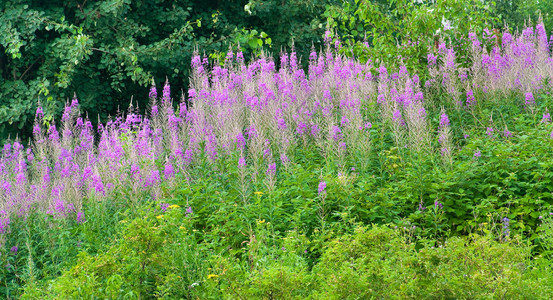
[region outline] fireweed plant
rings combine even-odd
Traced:
[[[242,53],[229,52],[224,62],[210,67],[208,60],[198,55],[193,56],[189,91],[176,106],[170,96],[170,84],[166,82],[159,96],[157,86],[151,86],[148,114],[140,115],[136,106],[95,129],[80,110],[77,97],[67,104],[60,122],[45,126],[42,108],[37,109],[32,142],[26,147],[17,141],[3,146],[0,162],[0,240],[5,246],[2,255],[10,258],[25,252],[31,259],[33,232],[28,221],[46,222],[51,230],[87,226],[101,219],[117,224],[106,215],[140,208],[150,199],[160,203],[147,213],[159,212],[159,216],[145,227],[162,221],[171,203],[186,212],[181,215],[198,229],[212,232],[209,241],[221,244],[219,250],[239,253],[253,262],[242,244],[255,245],[254,229],[267,225],[273,238],[293,229],[308,235],[322,234],[325,241],[354,223],[394,223],[415,235],[443,240],[451,232],[462,234],[484,231],[482,226],[494,213],[501,221],[485,227],[500,241],[508,240],[517,232],[536,240],[540,222],[538,210],[548,210],[553,200],[553,164],[550,159],[553,131],[549,111],[553,59],[548,38],[542,23],[518,33],[486,33],[481,38],[471,33],[471,67],[462,68],[453,48],[443,41],[428,56],[429,78],[423,80],[403,67],[396,71],[335,54],[339,44],[327,46],[324,51],[311,53],[307,70],[302,70],[295,52],[280,55],[278,70],[274,61],[264,56],[245,65]],[[322,241],[304,247],[311,264],[321,255]],[[28,240],[27,250],[13,242]]]
[[[522,122],[532,122],[536,128],[551,130],[549,113],[544,111],[540,122],[540,111],[546,109],[553,70],[553,61],[544,27],[539,23],[536,28],[526,28],[520,34],[500,33],[479,38],[472,34],[472,68],[462,69],[455,60],[455,52],[444,42],[428,57],[431,77],[424,83],[405,69],[391,74],[384,66],[373,66],[370,61],[365,64],[334,54],[329,46],[325,52],[311,53],[307,73],[300,68],[295,53],[280,56],[280,70],[269,58],[262,58],[245,66],[242,54],[229,52],[223,66],[216,65],[209,72],[207,59],[196,55],[192,61],[193,74],[188,95],[175,107],[170,96],[169,83],[165,83],[161,96],[154,85],[149,93],[151,104],[147,115],[139,115],[133,108],[95,130],[88,119],[82,116],[77,98],[67,104],[60,123],[44,126],[42,108],[37,108],[33,142],[27,147],[17,141],[3,146],[0,175],[1,187],[0,234],[5,235],[13,218],[23,217],[38,209],[54,218],[68,218],[84,223],[83,201],[100,202],[117,193],[126,193],[132,202],[139,198],[130,195],[148,195],[156,199],[162,197],[162,185],[169,187],[196,180],[191,171],[200,166],[222,172],[232,160],[240,180],[240,192],[246,202],[257,183],[264,183],[269,190],[276,188],[278,172],[286,172],[299,160],[298,153],[303,148],[316,149],[324,165],[324,174],[381,173],[393,177],[394,171],[381,172],[389,163],[393,169],[415,168],[420,186],[428,170],[421,160],[442,161],[445,169],[451,165],[455,157],[484,139],[510,144],[507,139],[517,135],[515,119],[497,120],[505,107],[514,108]],[[483,131],[471,143],[471,137],[462,138],[465,131]],[[490,52],[483,45],[482,39],[496,42]],[[373,162],[372,157],[384,155],[385,159]],[[506,128],[502,136],[495,128]],[[417,200],[425,200],[422,190]]]

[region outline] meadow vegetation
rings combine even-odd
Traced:
[[[324,37],[324,47],[303,58],[295,52],[283,52],[277,60],[263,54],[247,62],[242,51],[230,50],[216,62],[197,52],[192,55],[189,87],[180,99],[173,99],[169,79],[161,87],[151,85],[146,114],[133,101],[127,110],[94,127],[76,97],[66,104],[59,122],[46,118],[43,108],[38,105],[29,145],[16,139],[5,144],[0,155],[0,293],[4,298],[44,299],[104,298],[113,299],[161,298],[166,299],[241,299],[500,298],[548,299],[553,292],[553,125],[549,110],[553,103],[553,60],[550,42],[543,23],[519,29],[469,31],[457,40],[440,38],[426,45],[422,59],[385,64],[386,59],[355,58],[356,41],[344,42],[328,30]],[[397,55],[404,50],[389,50]]]

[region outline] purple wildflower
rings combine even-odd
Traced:
[[[482,157],[481,156],[481,151],[479,150],[477,150],[474,154],[473,156],[476,158]]]
[[[162,100],[164,103],[170,101],[170,86],[168,81],[167,79],[163,89]]]
[[[81,223],[85,222],[85,217],[84,212],[79,211],[77,214],[77,218],[76,219],[77,223]]]
[[[246,161],[244,157],[240,157],[238,161],[238,167],[241,169],[245,167],[246,165]]]
[[[531,106],[535,105],[535,100],[532,92],[529,92],[525,94],[525,105],[527,106]]]
[[[44,112],[42,106],[39,105],[37,108],[36,112],[36,116],[40,118],[42,118],[44,116]]]
[[[238,149],[242,149],[244,148],[246,144],[245,143],[245,138],[242,133],[238,133],[238,135],[236,137],[236,145]]]
[[[493,137],[494,132],[494,128],[492,127],[488,127],[486,130],[486,134],[491,138]]]
[[[160,173],[158,169],[154,169],[150,171],[150,176],[146,179],[145,184],[146,187],[153,187],[160,183],[161,179],[160,177]]]
[[[283,118],[279,118],[277,121],[277,126],[279,130],[283,130],[287,128],[287,126],[285,120]]]
[[[542,123],[546,123],[547,124],[551,122],[551,118],[550,113],[546,112],[548,113],[544,113],[541,121]]]
[[[175,175],[175,173],[173,165],[168,161],[167,161],[164,168],[164,174],[166,179],[170,179],[174,177]]]
[[[304,123],[300,121],[297,126],[296,131],[298,134],[298,135],[302,136],[305,132],[307,128],[307,125]]]
[[[269,164],[267,169],[266,171],[266,175],[271,177],[274,176],[275,176],[276,172],[276,163],[273,163]]]
[[[405,125],[405,122],[403,121],[401,111],[398,109],[393,112],[392,120],[402,126]]]
[[[385,103],[386,99],[385,95],[383,94],[379,94],[377,97],[377,103],[380,104],[381,104]]]
[[[320,132],[320,129],[319,129],[317,124],[312,124],[311,129],[311,135],[316,138],[317,137],[319,132]]]
[[[339,126],[333,126],[332,131],[332,136],[335,141],[337,141],[341,140],[343,136],[342,137],[342,132]]]
[[[327,185],[325,181],[321,181],[318,186],[318,193],[321,194],[324,192],[325,192],[325,190]]]
[[[476,104],[476,102],[473,91],[471,89],[466,92],[466,102],[467,106],[471,106],[475,104]]]
[[[440,120],[440,124],[439,126],[440,128],[444,128],[450,126],[450,121],[447,114],[443,113],[441,116]]]
[[[431,53],[430,52],[427,56],[427,59],[430,66],[435,65],[436,65],[437,61],[437,57]]]
[[[508,138],[512,137],[512,134],[506,127],[503,133],[504,137]]]
[[[341,125],[342,127],[346,127],[350,122],[350,121],[346,116],[342,116],[341,121]]]
[[[506,217],[502,219],[503,227],[503,233],[505,237],[508,237],[510,233],[509,225],[510,221],[509,218]]]
[[[155,85],[152,85],[152,86],[149,93],[149,98],[153,99],[157,98],[157,91]]]

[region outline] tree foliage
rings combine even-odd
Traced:
[[[260,53],[262,48],[275,53],[284,48],[290,48],[295,40],[299,53],[305,55],[314,42],[317,46],[324,30],[320,16],[328,0],[292,1],[284,2],[278,1],[234,0],[230,1],[158,0],[115,0],[95,1],[79,0],[53,2],[49,1],[7,0],[0,3],[0,137],[17,134],[23,138],[28,136],[38,102],[43,106],[49,122],[59,116],[64,103],[75,94],[93,121],[116,114],[118,109],[126,109],[132,96],[144,109],[148,88],[154,80],[161,83],[167,77],[172,84],[176,99],[187,83],[191,55],[195,49],[213,57],[224,56],[230,47],[243,49],[247,57]]]
[[[334,6],[329,6],[325,13],[329,25],[341,39],[344,53],[351,54],[364,61],[371,60],[378,66],[382,64],[390,66],[405,65],[410,69],[419,73],[424,73],[427,54],[429,49],[436,46],[440,39],[447,40],[459,44],[463,42],[463,38],[470,32],[482,33],[485,28],[492,27],[495,19],[492,15],[493,4],[474,0],[417,1],[407,0],[355,0],[344,1],[342,5]]]

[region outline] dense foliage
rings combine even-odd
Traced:
[[[540,15],[547,29],[553,26],[553,6],[547,2],[532,0],[516,0],[488,2],[474,1],[393,1],[327,0],[261,1],[257,0],[207,1],[184,0],[180,1],[151,0],[145,1],[111,0],[107,1],[46,1],[6,0],[0,7],[0,140],[17,135],[25,140],[30,137],[34,111],[40,101],[45,110],[47,122],[60,117],[65,104],[75,93],[94,123],[127,108],[132,98],[144,110],[148,99],[141,97],[152,81],[161,82],[167,77],[173,82],[174,98],[178,97],[186,88],[190,71],[188,63],[195,48],[215,59],[223,60],[229,47],[237,50],[239,46],[245,54],[246,60],[265,51],[275,56],[294,47],[305,69],[310,48],[320,49],[326,27],[343,42],[342,52],[365,61],[371,58],[377,66],[382,62],[390,66],[400,62],[421,76],[425,76],[426,53],[441,39],[450,40],[457,45],[458,55],[462,57],[468,31],[482,34],[485,28],[501,28],[505,25],[512,29],[521,28],[526,23],[535,23]]]
[[[1,19],[2,71],[4,90],[30,93],[1,108],[14,124],[30,123],[30,143],[14,137],[0,151],[0,294],[3,298],[44,299],[100,298],[119,299],[233,299],[500,298],[547,299],[553,290],[553,163],[550,158],[553,144],[553,124],[550,113],[553,102],[553,58],[547,29],[548,5],[540,6],[541,19],[534,25],[522,26],[520,17],[538,8],[532,0],[487,3],[467,1],[317,1],[181,2],[116,0],[53,5],[40,2],[7,1]],[[44,97],[40,103],[27,101],[34,91]],[[104,118],[123,102],[121,110],[111,118]],[[128,105],[130,95],[143,95],[135,100]],[[95,125],[96,113],[105,113]],[[168,27],[156,28],[162,20]]]
[[[137,95],[143,95],[154,79],[162,83],[167,76],[174,83],[174,97],[178,97],[187,84],[191,54],[196,48],[215,57],[223,57],[229,48],[241,46],[247,59],[252,54],[259,54],[262,48],[276,54],[281,50],[290,49],[295,41],[298,53],[306,56],[312,46],[320,47],[324,30],[321,14],[327,1],[320,0],[302,1],[288,1],[283,5],[278,1],[195,1],[191,0],[173,1],[160,0],[138,1],[121,0],[99,1],[42,1],[8,0],[0,3],[0,136],[3,141],[9,134],[13,138],[16,134],[25,139],[30,136],[34,112],[39,102],[44,107],[47,122],[60,116],[65,102],[76,94],[94,123],[100,118],[104,122],[108,115],[115,115],[119,108],[126,109],[132,98],[144,108],[148,100]]]
[[[402,65],[407,67],[411,71],[415,71],[422,76],[425,75],[426,58],[428,53],[439,44],[440,40],[449,40],[456,49],[459,56],[466,56],[463,50],[468,49],[465,44],[467,35],[470,31],[481,35],[485,28],[490,28],[495,19],[491,14],[493,6],[489,3],[476,0],[458,1],[417,1],[405,0],[393,1],[381,0],[377,1],[357,0],[339,5],[331,6],[325,13],[332,28],[335,28],[339,39],[343,42],[342,52],[356,57],[363,61],[372,60],[377,67],[381,64],[398,67]]]
[[[17,141],[4,145],[0,162],[0,217],[2,281],[0,292],[8,298],[73,298],[93,295],[109,298],[163,297],[168,298],[360,298],[386,296],[407,297],[508,297],[535,298],[551,293],[551,266],[553,165],[549,158],[553,139],[553,124],[550,116],[553,63],[544,24],[540,24],[517,33],[501,32],[500,40],[489,52],[486,45],[500,37],[468,34],[470,59],[458,55],[454,43],[442,42],[427,55],[427,81],[403,67],[392,69],[340,55],[340,46],[329,42],[323,51],[310,53],[306,72],[301,68],[296,52],[282,54],[277,64],[265,55],[246,64],[243,52],[227,52],[221,64],[210,65],[208,57],[194,53],[188,96],[174,106],[169,81],[161,89],[151,86],[148,114],[142,115],[133,108],[97,128],[83,114],[77,97],[65,106],[60,122],[46,126],[42,106],[36,110],[33,143],[27,148]]]

